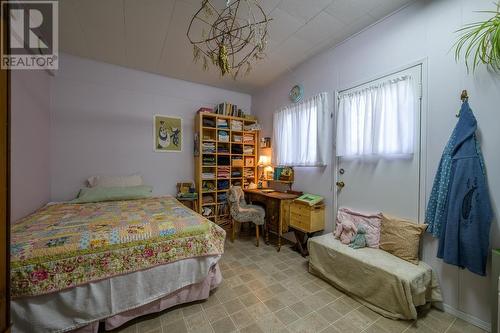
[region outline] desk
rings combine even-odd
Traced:
[[[259,202],[264,204],[266,208],[266,217],[265,230],[266,232],[265,241],[267,245],[269,242],[269,229],[272,227],[278,236],[278,251],[280,251],[281,245],[281,238],[282,234],[288,232],[290,212],[290,205],[292,201],[298,197],[298,195],[288,193],[278,192],[276,191],[267,193],[257,189],[251,190],[246,188],[244,191],[248,199],[249,203]]]

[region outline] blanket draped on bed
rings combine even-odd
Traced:
[[[309,269],[311,273],[315,274],[327,280],[336,287],[347,293],[371,309],[389,318],[396,319],[417,319],[417,307],[442,301],[441,291],[436,276],[430,267],[421,261],[417,266],[382,250],[370,248],[353,249],[334,238],[332,234],[326,234],[321,236],[311,238],[308,243],[310,255]]]
[[[11,293],[13,297],[34,296],[54,292],[114,276],[128,273],[188,258],[223,254],[225,231],[218,226],[187,208],[170,196],[146,199],[79,204],[64,203],[49,205],[14,224],[11,229]]]

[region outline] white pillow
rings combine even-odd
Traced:
[[[144,185],[143,178],[139,173],[127,176],[93,176],[87,179],[89,187],[98,187],[96,186],[105,187],[120,187],[135,186],[139,186]]]

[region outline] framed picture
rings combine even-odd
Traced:
[[[252,157],[245,157],[245,167],[254,167],[254,158]]]
[[[260,147],[261,148],[271,148],[271,138],[269,137],[263,137],[265,138],[261,138]]]
[[[154,151],[159,152],[182,152],[182,119],[180,118],[166,116],[160,115],[154,115],[154,133],[153,131],[154,139]]]

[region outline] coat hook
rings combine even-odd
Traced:
[[[461,93],[460,98],[462,102],[463,103],[469,100],[467,99],[469,98],[467,90],[463,90]],[[456,117],[460,117],[460,110],[459,110],[456,115]]]
[[[467,90],[463,90],[461,94],[460,98],[462,101],[463,102],[467,101],[469,97],[468,94]]]

